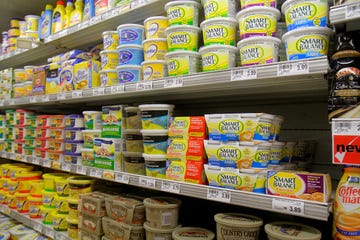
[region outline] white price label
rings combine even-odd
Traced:
[[[274,198],[272,201],[272,209],[275,210],[287,213],[298,215],[304,215],[304,202],[297,201],[293,200],[281,199]]]
[[[15,99],[10,99],[9,101],[9,105],[15,105]]]
[[[69,163],[62,163],[61,168],[64,172],[65,171],[70,172],[71,170],[71,164]]]
[[[32,159],[32,163],[36,165],[40,165],[40,158],[34,157]]]
[[[32,103],[37,103],[37,99],[36,96],[32,96],[32,98],[31,96],[29,102]]]
[[[207,195],[207,199],[209,200],[213,200],[223,202],[230,203],[231,199],[231,192],[226,190],[220,189],[218,189],[208,188]]]
[[[176,183],[163,181],[161,186],[161,190],[163,191],[179,194],[181,189],[181,187],[179,183]]]
[[[90,171],[90,175],[91,177],[102,178],[103,174],[103,170],[97,169],[91,169]]]
[[[3,208],[2,212],[7,215],[10,216],[12,211],[11,210],[8,206],[3,206]]]
[[[48,95],[43,95],[42,98],[42,102],[48,102],[50,100],[50,96]]]
[[[148,3],[148,1],[146,0],[134,0],[132,1],[131,2],[131,7],[132,9],[135,8],[142,6]]]
[[[279,63],[278,65],[277,74],[278,76],[291,75],[301,74],[308,73],[309,71],[309,67],[308,62],[304,61],[300,61],[302,62],[297,62],[289,63],[291,62],[285,63]]]
[[[72,98],[80,98],[84,95],[83,94],[82,90],[75,90],[77,91],[73,91],[72,94]]]
[[[112,10],[108,11],[102,14],[102,19],[105,20],[111,18],[112,18],[112,11],[110,11]]]
[[[33,227],[32,228],[36,231],[40,232],[41,234],[42,230],[42,225],[39,223],[34,223]]]
[[[93,96],[98,96],[105,95],[105,88],[94,88],[93,91]]]
[[[46,159],[44,159],[43,162],[42,166],[45,167],[50,168],[51,166],[51,161]]]
[[[121,11],[121,8],[119,7],[116,8],[111,11],[112,12],[112,16],[114,17],[119,15]]]
[[[87,175],[87,168],[84,166],[79,166],[78,164],[76,171],[76,173],[83,175]]]
[[[130,179],[130,176],[128,174],[120,173],[115,173],[115,181],[121,183],[128,184]]]
[[[235,69],[231,71],[231,81],[246,80],[252,79],[256,79],[257,77],[257,69],[255,68],[248,68],[244,69]]]
[[[68,240],[69,238],[67,236],[66,231],[65,233],[61,232],[56,232],[56,234],[55,239],[58,240]]]
[[[57,95],[57,99],[60,100],[65,100],[66,98],[66,93],[58,93]]]
[[[155,189],[156,187],[156,180],[151,178],[141,177],[139,177],[139,185],[140,185],[144,187]]]
[[[99,16],[96,16],[90,19],[90,25],[96,24],[102,21],[102,15],[97,15]]]
[[[46,236],[54,239],[55,235],[55,231],[53,229],[45,228],[44,231],[44,233]]]
[[[0,106],[4,106],[4,101],[2,99],[0,102]]]
[[[164,79],[164,88],[169,88],[182,87],[183,85],[183,78],[181,77],[177,77],[175,78],[170,78]]]
[[[351,4],[347,6],[346,5],[346,9],[345,18],[351,18],[360,16],[360,3],[353,3],[355,4]]]
[[[125,85],[123,84],[115,86],[113,86],[111,88],[111,94],[123,93],[125,90]]]
[[[78,24],[78,28],[79,30],[85,28],[89,26],[89,20],[82,22]]]
[[[152,82],[150,81],[143,81],[145,82],[140,82],[136,83],[136,91],[138,91],[151,90],[153,86]]]

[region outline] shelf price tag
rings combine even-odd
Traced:
[[[161,186],[161,190],[163,191],[179,194],[181,189],[181,187],[179,183],[175,183],[171,182],[163,181]]]
[[[47,159],[44,159],[43,162],[42,166],[45,167],[50,168],[51,166],[51,161]]]
[[[152,81],[143,81],[145,82],[140,82],[136,83],[136,91],[138,91],[151,90],[153,87]]]
[[[346,18],[351,18],[356,17],[360,15],[360,3],[354,3],[356,4],[351,4],[347,6],[346,7],[345,18],[348,19]]]
[[[76,171],[76,173],[83,175],[87,175],[87,168],[83,166],[78,165]]]
[[[130,179],[130,176],[128,174],[120,173],[115,173],[115,181],[121,183],[128,184]]]
[[[55,231],[53,229],[45,228],[44,230],[44,234],[49,237],[53,239],[54,239],[55,235]]]
[[[41,102],[48,102],[50,99],[49,95],[45,94],[47,95],[43,95],[41,100],[43,101]]]
[[[43,229],[41,224],[39,223],[34,223],[33,227],[32,227],[34,230],[39,232],[42,233],[42,229]]]
[[[90,25],[96,24],[102,21],[102,15],[97,15],[99,16],[96,16],[90,19]]]
[[[7,206],[3,206],[3,208],[2,212],[7,215],[10,216],[11,214],[11,209]]]
[[[90,175],[91,177],[102,178],[103,176],[103,171],[99,169],[92,168],[90,171]]]
[[[32,103],[37,103],[37,99],[36,96],[32,96],[31,98],[30,96],[29,102]]]
[[[278,66],[277,73],[278,76],[292,75],[308,73],[309,71],[309,66],[307,61],[300,61],[302,62],[286,63],[281,63],[276,66]]]
[[[71,164],[69,163],[62,163],[61,165],[61,169],[64,171],[70,172],[71,170]]]
[[[10,99],[9,101],[9,105],[15,105],[15,99]]]
[[[256,79],[257,77],[257,69],[255,68],[248,68],[244,69],[235,69],[231,71],[231,81],[248,80],[252,79]]]
[[[68,240],[69,239],[64,233],[60,232],[56,232],[56,234],[55,239],[58,240]]]
[[[151,178],[141,177],[139,177],[139,185],[145,187],[155,189],[156,187],[156,180]]]
[[[293,200],[283,199],[274,198],[272,201],[272,209],[275,210],[290,214],[300,215],[304,215],[304,202],[298,201]]]
[[[120,84],[122,85],[112,86],[111,89],[111,94],[123,93],[125,91],[125,87],[124,84]]]
[[[89,20],[82,22],[78,24],[78,30],[85,28],[89,26]]]
[[[93,91],[93,96],[98,96],[105,95],[105,88],[94,88]]]
[[[213,200],[228,203],[230,203],[231,199],[231,192],[226,190],[220,189],[208,188],[207,195],[207,199],[209,200]]]
[[[76,90],[72,92],[72,98],[80,98],[84,95],[83,94],[82,90]]]
[[[36,157],[33,157],[29,159],[31,161],[29,162],[36,165],[40,165],[40,159]]]
[[[169,88],[182,87],[183,85],[183,78],[181,77],[177,77],[175,78],[170,78],[164,79],[164,88]]]
[[[63,93],[58,93],[57,95],[57,99],[60,100],[65,100],[66,98],[66,93],[65,92]]]

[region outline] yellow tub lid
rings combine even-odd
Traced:
[[[287,222],[274,222],[265,225],[265,231],[267,235],[272,237],[275,238],[283,240],[320,240],[321,238],[321,232],[318,230],[312,227],[303,224]]]
[[[46,173],[48,174],[44,174],[43,177],[45,179],[49,179],[62,178],[66,178],[70,175],[66,173]]]
[[[42,198],[32,197],[33,196],[29,196],[27,197],[28,201],[35,202],[42,202]]]
[[[71,224],[77,225],[79,223],[79,219],[73,218],[72,218],[68,216],[67,218],[66,216],[66,221]]]
[[[77,198],[69,198],[69,196],[67,200],[69,204],[79,204],[79,199]]]
[[[16,178],[28,178],[40,176],[42,175],[42,172],[40,171],[32,171],[30,172],[17,172],[15,175]]]
[[[93,184],[95,181],[95,179],[89,177],[81,176],[74,176],[67,178],[67,179],[70,184]]]
[[[29,193],[22,193],[16,192],[15,195],[15,197],[27,197],[31,194]]]

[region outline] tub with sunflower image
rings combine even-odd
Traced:
[[[103,106],[102,109],[102,131],[101,133],[102,137],[109,138],[121,138],[122,134],[122,130],[124,122],[123,120],[124,114],[124,109],[125,105],[114,105],[112,106]]]
[[[121,139],[105,138],[96,138],[98,139],[94,139],[94,167],[105,169],[113,170],[115,169],[115,165],[117,166],[119,165],[118,161],[119,157],[118,156],[121,151],[122,141]]]

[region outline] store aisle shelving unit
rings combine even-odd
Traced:
[[[330,9],[329,16],[330,23],[334,26],[337,31],[353,31],[360,30],[360,2],[357,2],[349,4],[331,7]]]

